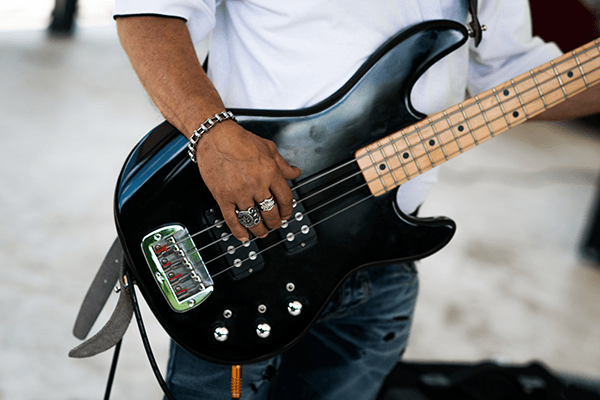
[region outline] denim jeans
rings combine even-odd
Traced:
[[[290,349],[276,357],[263,362],[242,367],[243,377],[242,399],[247,400],[338,399],[371,400],[375,398],[385,378],[400,358],[407,344],[418,290],[418,280],[415,266],[411,263],[390,265],[363,270],[354,274],[343,283],[317,322],[303,339]],[[230,387],[231,367],[210,363],[193,356],[172,342],[167,374],[167,383],[176,400],[191,400],[230,399]]]

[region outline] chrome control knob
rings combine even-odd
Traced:
[[[256,331],[257,335],[261,338],[267,338],[269,335],[270,337],[271,329],[270,325],[265,323],[261,323],[257,325]]]
[[[288,312],[293,316],[297,316],[301,313],[302,309],[302,303],[301,303],[298,301],[290,301],[288,304]]]
[[[219,326],[215,328],[214,332],[214,336],[217,341],[222,342],[226,341],[228,339],[229,333],[228,329],[223,326]]]

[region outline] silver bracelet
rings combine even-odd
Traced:
[[[195,130],[189,140],[188,146],[188,154],[191,160],[195,163],[197,163],[196,156],[195,158],[196,146],[203,135],[218,123],[230,119],[235,121],[235,115],[230,111],[225,111],[220,113],[216,114],[212,118],[208,118],[199,128]]]

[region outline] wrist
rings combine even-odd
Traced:
[[[189,138],[188,147],[188,155],[193,162],[197,164],[196,155],[197,147],[203,136],[209,132],[212,128],[219,124],[229,120],[235,121],[235,117],[232,112],[228,111],[222,111],[207,119],[195,130]]]

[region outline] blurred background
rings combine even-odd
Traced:
[[[112,0],[79,0],[74,25],[71,0],[26,0],[0,2],[0,260],[0,400],[59,399],[101,399],[113,352],[80,361],[67,358],[68,350],[80,343],[70,333],[82,299],[116,233],[112,213],[113,189],[123,161],[138,139],[163,120],[142,89],[119,44],[112,18]],[[440,180],[422,209],[422,215],[448,215],[458,223],[457,236],[444,250],[420,263],[421,289],[407,360],[464,361],[493,360],[518,364],[538,360],[555,371],[600,379],[600,274],[598,213],[600,173],[600,129],[596,116],[585,120],[556,123],[527,123],[450,162],[441,169]],[[132,323],[125,337],[112,398],[162,398],[143,351],[137,329]],[[546,27],[565,52],[598,35],[594,14],[574,0],[558,12],[558,25],[554,25],[546,8],[533,1],[534,27],[541,35]],[[167,360],[168,338],[144,308],[149,335],[163,371]],[[116,296],[111,296],[93,333],[105,322],[114,307]],[[566,17],[566,8],[579,14]]]

